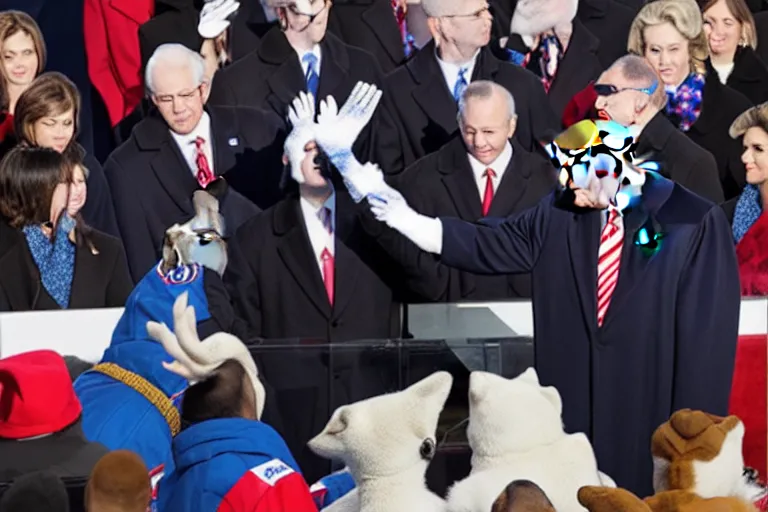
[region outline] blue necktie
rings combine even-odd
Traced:
[[[307,87],[307,91],[311,93],[316,99],[319,85],[319,76],[317,72],[317,57],[312,53],[308,53],[303,56],[302,61],[307,64],[307,71],[305,77]]]
[[[453,93],[454,99],[458,102],[463,92],[466,88],[468,84],[464,76],[467,70],[466,68],[461,68],[454,86]]]

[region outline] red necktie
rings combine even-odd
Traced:
[[[335,270],[334,257],[326,247],[321,254],[323,279],[329,301],[332,307],[334,300],[335,278]],[[326,231],[332,236],[333,232],[332,219],[332,214],[330,208],[324,207],[318,211],[318,215]]]
[[[197,180],[202,188],[206,188],[210,182],[212,182],[215,178],[210,168],[208,160],[203,150],[203,146],[206,140],[201,137],[197,137],[195,140],[196,150],[196,154],[195,159],[198,170],[197,171]]]
[[[482,203],[482,215],[487,216],[489,212],[494,195],[493,177],[495,177],[495,173],[492,169],[488,168],[483,174],[486,178],[486,183],[485,190]]]
[[[597,302],[597,315],[598,325],[601,327],[618,280],[619,271],[623,242],[623,227],[622,220],[618,215],[617,210],[611,210],[608,216],[608,221],[602,230],[599,250],[598,267]]]
[[[404,52],[406,57],[408,57],[413,53],[415,46],[413,36],[408,32],[406,17],[406,13],[397,0],[391,0],[391,4],[393,9],[400,33],[402,41],[404,45]]]

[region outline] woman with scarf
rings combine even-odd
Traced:
[[[747,184],[739,197],[725,203],[724,208],[732,223],[738,261],[742,295],[751,296],[761,296],[768,295],[768,215],[764,214],[768,200],[768,102],[746,111],[739,116],[730,127],[730,137],[742,139],[743,151],[741,158],[746,168],[746,180]]]
[[[666,108],[666,116],[692,140],[711,153],[716,159],[726,200],[738,196],[745,184],[745,170],[740,158],[741,150],[737,142],[729,137],[728,130],[734,119],[751,105],[750,101],[740,93],[722,84],[716,73],[708,73],[705,65],[709,52],[701,14],[694,0],[658,0],[645,5],[637,15],[631,27],[627,47],[629,52],[645,57],[658,73],[667,91],[668,101]]]
[[[705,0],[702,4],[702,12],[704,23],[704,31],[707,37],[710,55],[707,65],[708,73],[715,73],[722,83],[744,94],[753,104],[758,105],[768,100],[768,69],[755,51],[757,44],[757,33],[754,20],[744,0]]]

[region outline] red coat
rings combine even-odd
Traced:
[[[106,106],[112,126],[115,126],[139,104],[143,95],[143,81],[141,75],[141,63],[138,36],[138,28],[152,17],[154,6],[154,0],[84,0],[84,11],[85,43],[89,78],[100,94]]]
[[[766,251],[766,242],[768,238],[768,213],[763,213],[749,229],[736,247],[741,285],[741,292],[743,296],[768,296],[768,251]]]

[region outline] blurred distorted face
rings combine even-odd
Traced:
[[[284,9],[284,15],[289,29],[303,34],[308,38],[310,43],[315,44],[319,43],[324,39],[327,28],[329,13],[331,6],[330,0],[310,0],[310,12],[300,12],[295,8],[288,8]],[[312,21],[310,23],[310,16],[316,15]]]
[[[635,124],[638,112],[636,110],[637,105],[647,104],[649,100],[648,94],[635,90],[637,86],[626,79],[619,68],[610,68],[601,75],[595,83],[597,85],[613,85],[618,92],[608,95],[599,95],[595,103],[595,107],[600,114],[600,118],[614,121],[623,126],[628,127]]]
[[[319,150],[315,141],[309,141],[304,148],[304,159],[301,161],[300,176],[296,176],[296,171],[292,169],[295,180],[310,187],[320,188],[328,185],[327,179],[323,176],[322,167],[316,161],[319,154]]]
[[[660,75],[662,80],[665,85],[677,87],[682,83],[691,72],[691,60],[688,41],[669,21],[660,24],[647,26],[644,31],[645,51],[645,57]]]
[[[74,110],[71,109],[63,113],[55,115],[48,115],[34,122],[33,127],[33,141],[37,146],[54,149],[60,153],[64,151],[71,141],[74,135],[75,128],[74,117]]]
[[[466,0],[457,4],[459,8],[449,16],[439,17],[441,31],[445,38],[451,41],[457,46],[467,47],[478,49],[488,44],[490,40],[492,20],[487,0]]]
[[[86,178],[83,168],[77,164],[74,168],[72,182],[70,186],[68,204],[68,210],[71,215],[80,211],[86,202],[87,194]]]
[[[752,127],[747,130],[743,138],[743,146],[744,150],[741,157],[746,169],[746,182],[753,185],[761,185],[768,181],[768,133],[760,127]]]
[[[3,41],[2,45],[4,74],[8,81],[12,84],[18,86],[28,86],[36,76],[39,63],[34,41],[30,35],[22,31],[18,31]]]
[[[490,97],[486,98],[477,97],[469,99],[465,105],[464,112],[460,120],[461,133],[468,151],[472,156],[485,165],[489,165],[497,159],[504,149],[508,140],[514,135],[516,124],[516,118],[510,119],[509,107],[506,98],[495,92]]]
[[[169,66],[163,63],[154,70],[153,83],[154,90],[152,96],[153,102],[172,131],[180,135],[188,135],[197,127],[204,110],[204,101],[207,85],[206,83],[198,83],[190,66],[186,65],[174,66]]]
[[[732,59],[735,53],[742,36],[743,25],[738,22],[733,14],[728,7],[725,0],[720,0],[703,13],[704,23],[704,30],[707,37],[709,47],[712,54],[727,56]]]
[[[62,212],[66,210],[68,205],[70,189],[71,183],[61,182],[55,188],[51,200],[50,217],[50,221],[55,224]]]

